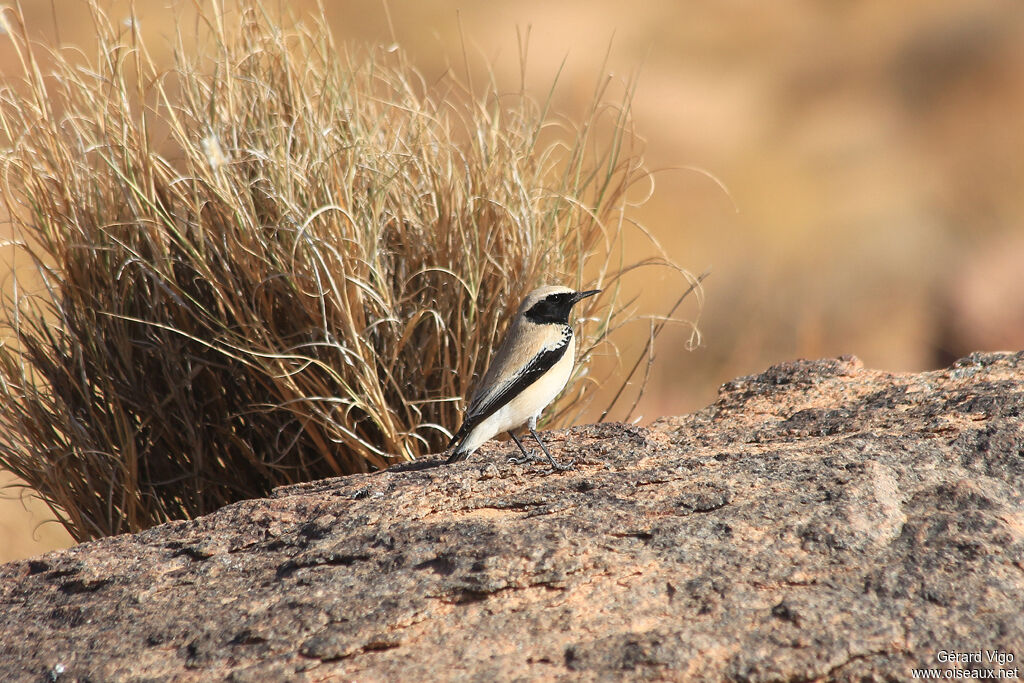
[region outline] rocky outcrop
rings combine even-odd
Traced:
[[[867,370],[854,358],[788,363],[724,385],[716,403],[693,415],[661,419],[648,428],[614,424],[586,426],[548,434],[556,458],[577,458],[577,469],[561,474],[505,462],[515,446],[493,442],[461,465],[345,477],[277,490],[272,499],[244,501],[194,521],[171,523],[134,535],[110,538],[0,567],[0,678],[19,680],[423,680],[452,679],[905,680],[915,667],[1012,671],[1024,657],[1024,353],[973,355],[942,371],[902,376]]]

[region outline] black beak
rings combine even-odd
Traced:
[[[577,292],[573,295],[572,300],[573,305],[584,299],[597,294],[603,290],[588,290],[590,291]]]

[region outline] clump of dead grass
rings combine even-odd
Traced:
[[[19,257],[33,262],[42,284],[28,295],[14,283],[4,301],[7,335],[0,352],[0,463],[36,489],[77,540],[145,528],[166,520],[203,514],[231,501],[265,494],[272,486],[378,468],[440,449],[459,422],[461,404],[525,291],[546,281],[607,290],[583,309],[580,371],[627,315],[616,295],[620,275],[637,266],[619,260],[628,213],[627,190],[646,177],[625,101],[608,103],[600,86],[588,115],[572,126],[523,92],[501,95],[494,85],[473,93],[452,76],[428,87],[399,54],[339,49],[321,19],[287,28],[252,1],[199,15],[210,51],[192,58],[180,40],[172,68],[155,65],[134,26],[113,23],[93,4],[99,46],[93,58],[71,49],[39,55],[15,10],[4,14],[23,67],[20,80],[0,91],[3,199],[14,226]],[[589,386],[577,381],[556,406],[562,415],[588,398]]]

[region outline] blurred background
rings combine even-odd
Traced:
[[[530,33],[525,86],[544,99],[564,59],[554,105],[571,119],[580,119],[600,77],[611,73],[620,90],[636,78],[633,114],[655,182],[653,194],[634,214],[675,261],[695,272],[711,268],[700,325],[704,344],[692,353],[684,350],[690,329],[669,326],[659,341],[652,379],[638,410],[644,419],[696,410],[714,400],[719,383],[788,359],[856,354],[870,367],[903,372],[938,368],[973,350],[1020,350],[1024,345],[1024,4],[1016,0],[904,0],[899,3],[859,3],[830,0],[766,3],[743,0],[697,3],[662,0],[628,3],[607,0],[568,1],[330,0],[326,11],[338,42],[401,46],[429,82],[450,68],[482,78],[488,66],[511,91],[520,86],[519,34]],[[43,506],[9,491],[0,504],[0,561],[30,556],[72,542]],[[86,5],[78,0],[29,0],[23,8],[31,36],[48,45],[90,45],[93,30]],[[103,2],[111,17],[129,19],[132,3],[150,47],[172,43],[177,19],[187,32],[190,3],[165,0]],[[678,281],[652,271],[632,281],[644,312],[664,312],[679,295]],[[618,337],[624,357],[635,358],[648,336],[645,322]],[[4,81],[18,71],[13,50],[2,42],[0,60]],[[286,4],[296,16],[315,9],[316,2],[295,0]],[[636,255],[650,253],[649,244],[637,236]],[[7,289],[11,263],[0,264]],[[0,225],[0,242],[9,236],[7,225]]]

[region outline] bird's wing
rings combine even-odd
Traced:
[[[568,339],[556,346],[545,348],[530,359],[522,368],[515,372],[505,381],[474,397],[466,414],[464,425],[470,425],[469,429],[484,420],[510,401],[521,392],[536,381],[562,358],[569,346]]]
[[[540,334],[523,336],[515,327],[518,320],[508,332],[492,358],[491,363],[483,377],[478,383],[465,414],[463,423],[448,445],[449,449],[461,441],[478,425],[538,379],[549,369],[562,358],[572,338],[572,330],[568,327],[545,326],[545,330]]]

